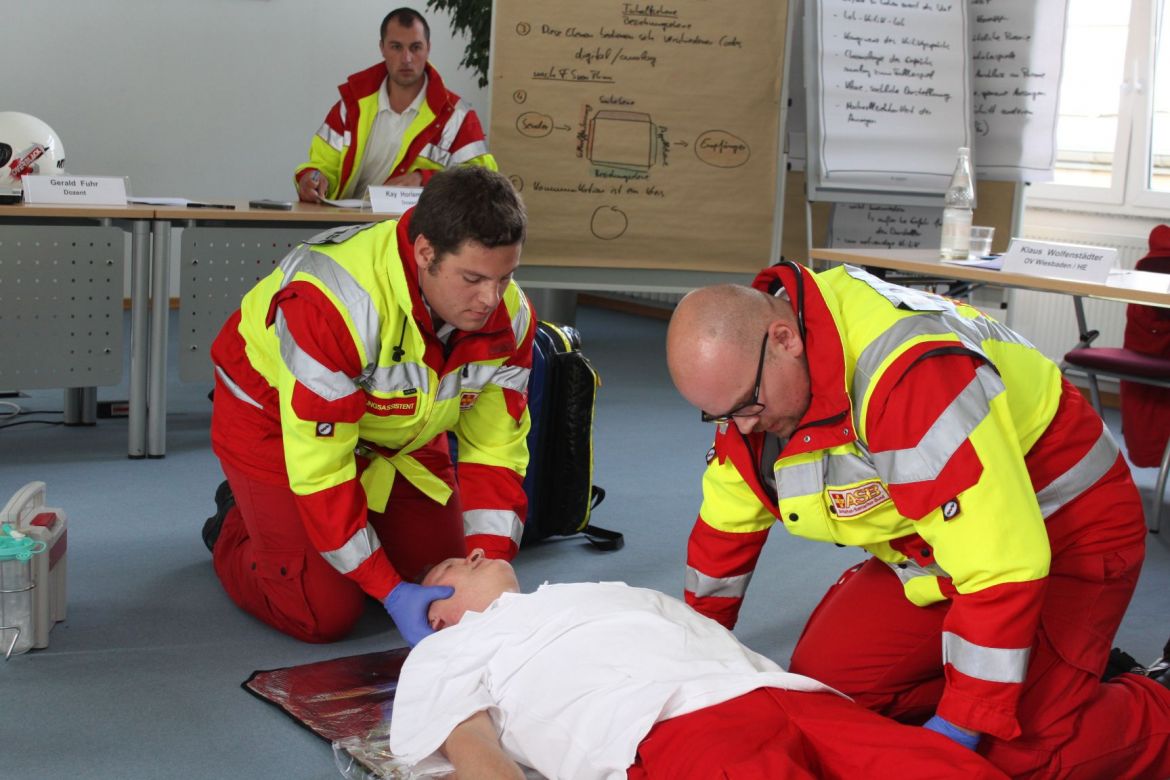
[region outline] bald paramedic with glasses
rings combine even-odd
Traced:
[[[718,428],[702,481],[703,501],[689,540],[685,598],[695,609],[732,629],[768,531],[778,522],[798,537],[863,548],[873,556],[845,572],[813,612],[793,653],[790,670],[822,681],[876,712],[935,730],[981,753],[1012,777],[1164,778],[1170,775],[1170,690],[1145,677],[1126,673],[1101,683],[1111,643],[1135,587],[1144,554],[1145,529],[1140,499],[1123,458],[1100,418],[1052,363],[1021,337],[967,305],[888,283],[849,265],[817,274],[785,260],[761,272],[750,287],[726,285],[697,290],[680,301],[667,332],[668,365],[679,392]]]

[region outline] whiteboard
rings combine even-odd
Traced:
[[[973,104],[975,140],[974,159],[978,179],[1035,182],[1051,180],[1056,154],[1056,126],[1068,4],[1067,0],[969,0],[972,26]]]
[[[805,13],[805,72],[807,96],[809,200],[887,202],[938,206],[953,171],[958,147],[972,145],[971,80],[967,4],[958,0],[809,0]]]

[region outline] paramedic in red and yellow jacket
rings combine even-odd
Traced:
[[[437,70],[429,64],[430,32],[426,19],[410,8],[401,8],[391,12],[382,20],[379,47],[384,61],[348,77],[337,89],[341,95],[310,142],[309,160],[296,168],[295,179],[299,199],[311,203],[323,198],[364,198],[368,186],[424,186],[436,171],[468,164],[497,170],[496,162],[488,150],[479,118],[468,102],[446,88]]]
[[[1136,584],[1145,550],[1141,502],[1122,456],[1100,418],[1049,361],[1025,340],[969,306],[891,284],[848,265],[817,274],[788,261],[759,273],[752,288],[728,285],[696,291],[681,302],[670,324],[667,350],[671,374],[681,394],[719,425],[703,481],[703,502],[689,542],[685,597],[698,611],[732,628],[766,536],[777,521],[796,536],[866,549],[873,557],[846,572],[813,613],[795,649],[790,669],[825,682],[880,713],[924,725],[982,753],[1015,778],[1088,771],[1094,777],[1165,777],[1170,770],[1170,689],[1129,673],[1101,684],[1110,645]]]
[[[414,208],[399,220],[331,230],[297,247],[245,297],[212,346],[216,377],[211,440],[230,484],[231,500],[217,493],[220,526],[205,531],[217,574],[236,604],[268,624],[305,641],[330,641],[347,634],[363,611],[363,592],[383,602],[405,639],[412,645],[429,632],[426,613],[432,600],[447,594],[413,584],[431,564],[482,547],[489,557],[512,559],[521,538],[527,505],[522,483],[527,464],[527,388],[536,320],[514,277],[527,222],[521,200],[505,177],[482,168],[461,168],[437,174]],[[458,484],[448,451],[447,431],[459,440]]]

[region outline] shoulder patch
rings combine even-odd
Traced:
[[[328,229],[308,239],[303,243],[308,245],[337,244],[345,241],[362,231],[374,227],[381,223],[375,222],[361,224],[342,226]]]
[[[832,489],[827,490],[833,512],[838,518],[848,518],[860,515],[890,500],[889,495],[884,485],[878,480],[873,480],[848,488]]]

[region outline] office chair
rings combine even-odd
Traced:
[[[1099,333],[1087,329],[1080,297],[1075,302],[1081,343],[1065,355],[1061,367],[1062,373],[1077,373],[1088,377],[1091,402],[1100,414],[1102,408],[1097,377],[1104,376],[1121,380],[1122,429],[1131,461],[1137,466],[1150,466],[1160,462],[1149,525],[1151,533],[1159,533],[1167,479],[1170,474],[1170,309],[1134,304],[1127,305],[1127,324],[1122,348],[1094,348],[1090,345]],[[1152,230],[1149,241],[1150,252],[1135,265],[1138,270],[1170,274],[1170,226],[1160,225]]]

